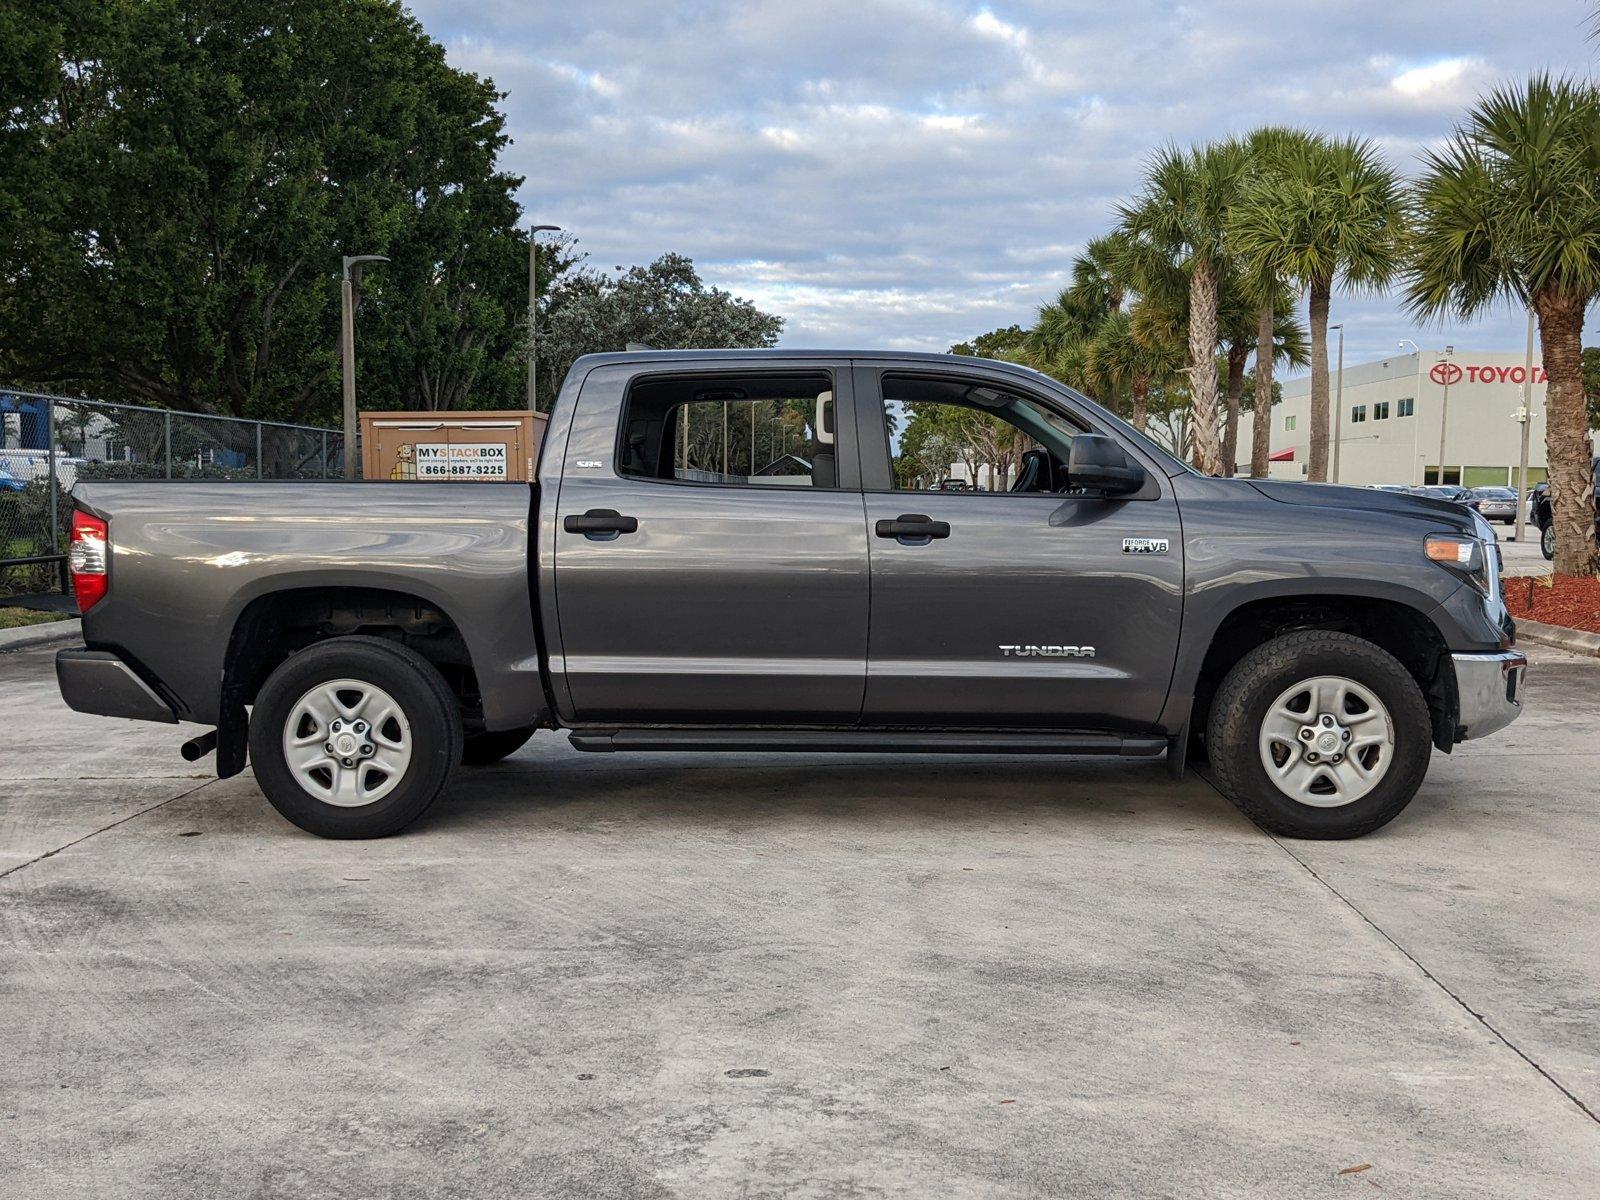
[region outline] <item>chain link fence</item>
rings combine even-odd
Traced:
[[[341,430],[144,408],[76,398],[0,389],[0,597],[66,589],[64,557],[71,518],[70,490],[79,479],[182,480],[330,479],[344,477],[344,438]]]

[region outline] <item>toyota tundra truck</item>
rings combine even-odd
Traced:
[[[1495,536],[1479,516],[1455,504],[1370,489],[1202,476],[1110,412],[1048,377],[1013,364],[942,355],[767,350],[615,353],[582,357],[569,372],[554,407],[533,482],[81,482],[76,488],[70,560],[85,641],[57,657],[60,692],[78,712],[207,727],[182,745],[186,758],[214,753],[221,778],[251,766],[265,798],[294,825],[327,838],[392,835],[419,818],[449,786],[456,770],[502,760],[540,731],[564,731],[579,751],[886,752],[1164,757],[1173,777],[1203,758],[1217,787],[1261,827],[1291,837],[1346,838],[1383,827],[1418,791],[1433,751],[1496,732],[1519,715],[1525,663],[1502,598]]]

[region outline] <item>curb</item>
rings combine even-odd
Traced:
[[[82,620],[72,619],[10,629],[0,630],[0,653],[61,640],[82,640]]]
[[[1517,639],[1555,647],[1586,656],[1600,657],[1600,633],[1588,632],[1526,619],[1518,619],[1516,623]]]

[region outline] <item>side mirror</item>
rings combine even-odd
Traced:
[[[1108,495],[1126,495],[1140,490],[1146,482],[1146,472],[1130,458],[1114,439],[1100,434],[1085,433],[1073,436],[1068,465],[1068,487],[1102,491]]]

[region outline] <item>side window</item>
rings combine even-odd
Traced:
[[[1296,427],[1297,417],[1293,415],[1286,415],[1284,418],[1284,431],[1293,431]]]
[[[1053,493],[1066,487],[1071,442],[1079,427],[1032,398],[1009,393],[983,382],[926,377],[884,375],[883,380],[884,416],[893,485],[896,491],[936,491],[978,493],[1017,492]]]
[[[1373,420],[1385,420],[1389,418],[1390,412],[1390,402],[1386,401],[1374,402],[1373,409]]]
[[[1414,415],[1414,398],[1408,398],[1397,399],[1396,405],[1397,417],[1408,417]]]
[[[1351,415],[1352,423],[1361,423],[1366,421],[1367,417],[1367,409],[1365,405],[1352,406]]]
[[[678,482],[740,486],[837,488],[838,484],[832,379],[826,372],[809,373],[732,373],[693,377],[643,377],[633,382],[624,405],[617,470],[624,476]]]

